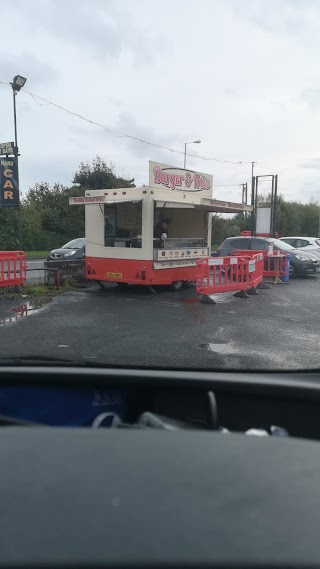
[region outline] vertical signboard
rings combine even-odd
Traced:
[[[271,234],[271,208],[263,208],[259,207],[257,208],[256,219],[256,233]]]
[[[19,189],[18,166],[18,157],[0,157],[0,207],[19,207]]]

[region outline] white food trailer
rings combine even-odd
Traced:
[[[184,282],[195,281],[197,259],[211,255],[211,230],[213,213],[237,213],[252,210],[247,204],[222,201],[212,198],[212,175],[178,168],[149,161],[149,183],[148,187],[126,188],[86,191],[84,197],[69,198],[70,205],[85,205],[86,271],[86,278],[90,280],[145,285],[171,285],[176,289],[180,289]],[[161,224],[165,218],[169,220],[168,230],[160,236],[154,237],[155,224]]]

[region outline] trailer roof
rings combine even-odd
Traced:
[[[161,203],[161,207],[183,207],[192,208],[190,207],[200,208],[210,212],[231,213],[248,212],[252,211],[252,206],[246,204],[207,198],[200,195],[195,192],[180,191],[157,189],[150,187],[141,187],[137,188],[124,188],[93,190],[87,191],[85,196],[69,198],[69,205],[89,205],[127,202],[130,201],[139,201],[145,198],[152,199],[157,203]]]

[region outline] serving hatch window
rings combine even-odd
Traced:
[[[177,248],[200,247],[206,246],[208,219],[208,213],[202,209],[197,209],[192,206],[184,204],[166,204],[160,208],[158,201],[154,208],[154,230],[158,226],[162,226],[163,221],[168,221],[163,231],[167,237],[164,242],[161,238],[157,238],[160,234],[161,230],[156,234],[154,231],[153,248]]]
[[[142,240],[142,201],[136,201],[134,202],[122,202],[110,204],[106,204],[104,207],[104,245],[107,247],[129,247],[141,248]]]

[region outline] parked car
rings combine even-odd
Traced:
[[[70,241],[61,247],[62,248],[52,250],[47,260],[50,261],[54,260],[55,261],[61,260],[62,261],[72,260],[79,259],[84,259],[85,255],[85,238],[78,238]]]
[[[318,258],[320,258],[320,238],[310,237],[281,237],[280,240],[285,242],[295,248],[300,249],[313,254]]]
[[[313,273],[320,267],[320,261],[312,254],[295,249],[290,245],[278,239],[254,237],[242,237],[233,237],[227,238],[217,250],[214,256],[230,256],[233,250],[246,250],[267,251],[269,248],[270,242],[273,242],[274,250],[278,250],[283,251],[291,255],[290,266],[290,275]]]

